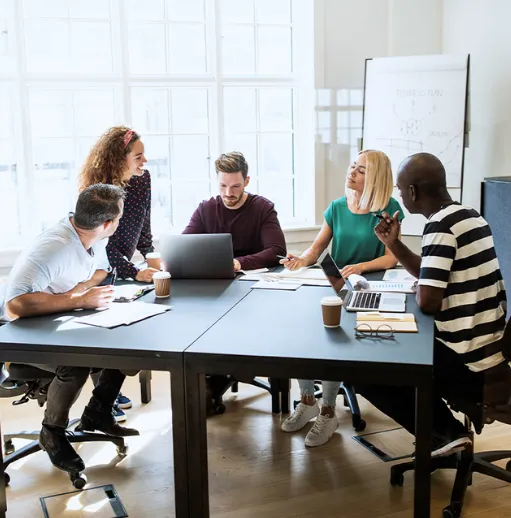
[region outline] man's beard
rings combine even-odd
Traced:
[[[242,200],[244,193],[243,191],[239,197],[232,197],[228,198],[224,196],[223,199],[223,201],[225,205],[231,207],[236,205]]]

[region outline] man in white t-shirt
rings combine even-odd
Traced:
[[[107,238],[115,232],[123,212],[123,190],[112,185],[98,184],[85,189],[78,197],[75,211],[54,226],[38,236],[30,248],[20,255],[9,276],[4,299],[4,310],[7,317],[14,319],[79,309],[95,309],[106,305],[113,301],[114,291],[112,286],[99,286],[106,278],[110,269],[105,250]],[[90,373],[90,368],[44,365],[35,365],[56,374],[48,388],[47,401],[39,442],[55,466],[67,472],[79,472],[86,468],[83,461],[70,444],[65,433],[71,407],[79,395]],[[84,410],[79,427],[83,430],[97,430],[116,436],[138,435],[138,431],[118,426],[112,414],[112,407],[126,376],[118,370],[104,368],[100,373],[98,383],[88,404]]]

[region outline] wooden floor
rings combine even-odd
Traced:
[[[326,446],[308,450],[302,444],[306,431],[290,434],[279,432],[281,417],[271,415],[269,394],[250,386],[240,384],[240,394],[228,397],[226,414],[209,418],[208,423],[211,515],[217,518],[356,517],[360,518],[379,517],[405,518],[412,516],[413,476],[407,474],[404,488],[393,488],[388,484],[389,464],[384,463],[351,439],[353,433],[349,414],[341,405],[337,412],[342,426]],[[171,444],[171,413],[169,405],[169,376],[164,373],[153,373],[153,401],[147,405],[140,405],[140,393],[137,379],[129,378],[123,391],[133,399],[134,407],[128,411],[128,424],[141,430],[141,437],[129,439],[130,453],[119,462],[113,444],[86,444],[78,448],[86,463],[89,487],[110,483],[114,484],[131,518],[161,518],[174,516],[173,479]],[[67,475],[51,467],[44,451],[10,466],[11,483],[8,489],[8,518],[42,517],[39,497],[73,490]],[[476,474],[466,500],[464,517],[511,517],[511,486]],[[0,407],[3,432],[38,428],[43,413],[34,402],[18,407],[11,406],[11,400],[1,399]],[[486,428],[482,436],[477,437],[477,449],[511,449],[511,428],[497,423]],[[448,502],[453,479],[453,474],[437,473],[432,476],[433,516],[441,516],[441,510]],[[361,400],[364,417],[368,424],[366,432],[393,428],[392,422]],[[91,392],[87,385],[73,412],[78,417]],[[84,516],[95,516],[85,509]]]

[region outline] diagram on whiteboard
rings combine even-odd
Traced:
[[[366,71],[364,111],[363,144],[364,148],[378,149],[385,152],[390,158],[394,175],[399,165],[406,157],[419,152],[427,152],[435,155],[441,160],[446,170],[448,189],[461,189],[462,183],[463,157],[467,79],[467,56],[427,56],[380,58],[367,61]],[[421,224],[412,230],[414,234],[419,232]],[[415,218],[405,218],[404,228],[407,219],[411,220]]]

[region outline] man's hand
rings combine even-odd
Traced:
[[[93,287],[81,294],[77,295],[77,299],[78,303],[77,307],[85,309],[95,309],[104,307],[111,303],[115,298],[113,286],[100,286],[98,287]]]
[[[306,266],[307,266],[305,260],[292,254],[287,254],[286,259],[282,259],[278,262],[283,265],[284,265],[285,268],[292,271],[297,270]]]
[[[383,217],[374,230],[377,237],[385,246],[390,247],[398,241],[399,241],[400,224],[399,219],[399,211],[396,211],[391,219],[388,213],[384,212],[382,214]]]
[[[363,267],[361,262],[360,264],[348,265],[345,266],[340,272],[343,278],[345,279],[348,277],[353,274],[362,275],[363,271]]]
[[[237,272],[241,270],[241,266],[240,262],[236,259],[234,259],[233,262],[233,267],[235,272]]]
[[[147,268],[139,271],[135,278],[136,281],[141,282],[151,282],[155,273],[159,271],[159,270],[149,267]]]

